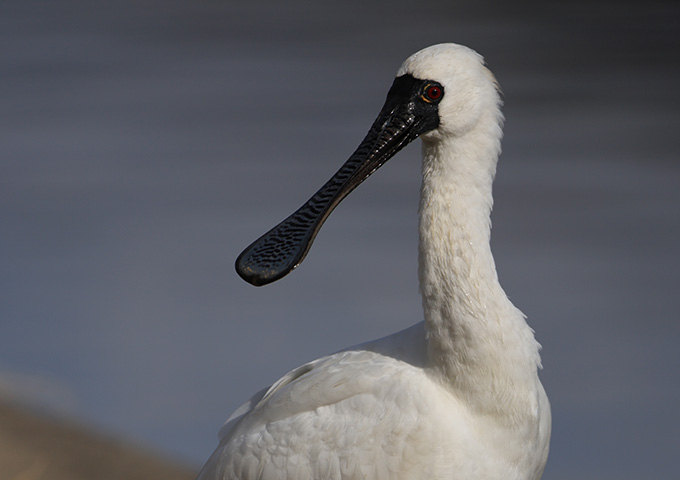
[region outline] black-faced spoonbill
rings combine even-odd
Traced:
[[[540,368],[539,346],[522,313],[512,305],[500,286],[489,244],[492,183],[500,150],[503,117],[497,84],[478,53],[456,44],[439,44],[415,53],[402,64],[375,123],[351,158],[306,204],[247,248],[237,259],[237,271],[246,281],[259,286],[283,277],[302,261],[319,229],[331,211],[352,190],[411,140],[422,138],[422,181],[419,230],[419,279],[425,320],[401,332],[312,361],[286,374],[269,388],[262,390],[230,416],[220,433],[220,443],[198,476],[200,480],[310,479],[471,480],[481,479],[536,480],[541,477],[548,454],[550,430],[550,406],[536,371]]]

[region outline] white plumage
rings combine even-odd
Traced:
[[[406,59],[397,75],[438,82],[445,91],[438,106],[438,127],[420,134],[423,143],[422,186],[420,208],[419,276],[425,320],[404,331],[324,357],[296,369],[254,396],[232,415],[220,432],[220,444],[199,475],[199,480],[312,479],[474,480],[478,479],[539,480],[547,458],[550,429],[550,407],[536,371],[540,368],[539,347],[521,312],[513,306],[499,285],[489,243],[490,235],[491,189],[502,136],[502,116],[496,83],[480,56],[466,47],[444,43],[427,48]]]

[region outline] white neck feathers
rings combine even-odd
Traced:
[[[500,146],[502,116],[497,104],[469,130],[460,136],[423,141],[422,185],[420,211],[419,276],[428,340],[428,352],[431,368],[458,394],[474,396],[477,406],[493,409],[499,404],[498,397],[518,394],[517,387],[531,383],[531,392],[536,379],[536,370],[539,365],[538,345],[521,312],[512,305],[499,283],[489,243],[491,226],[492,188]]]

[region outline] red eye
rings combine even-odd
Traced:
[[[427,85],[422,96],[423,100],[430,102],[428,103],[439,101],[443,95],[443,91],[442,87],[438,85],[434,85],[430,84],[431,85]]]

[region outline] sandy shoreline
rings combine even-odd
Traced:
[[[0,402],[0,478],[7,480],[92,480],[137,479],[162,478],[166,480],[189,480],[195,478],[195,471],[138,447],[129,445],[122,441],[89,431],[85,427],[40,414],[16,405]]]

